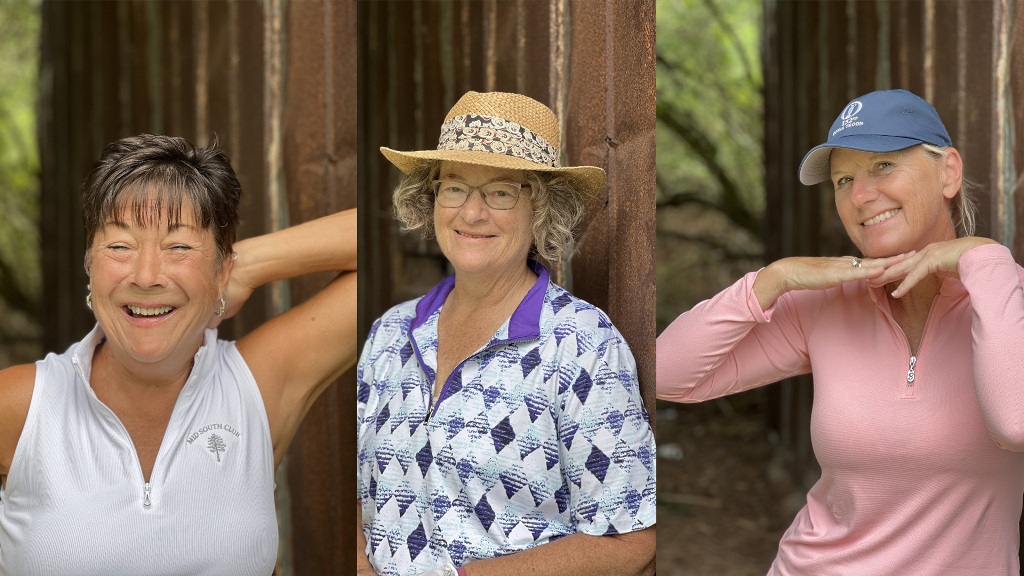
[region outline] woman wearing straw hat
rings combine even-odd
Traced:
[[[657,386],[659,398],[693,403],[737,392],[799,374],[812,373],[815,388],[810,437],[823,473],[780,544],[771,575],[904,574],[959,576],[1018,575],[1018,526],[1024,489],[1024,362],[1020,361],[1024,332],[1024,273],[1006,248],[989,239],[973,237],[974,209],[963,185],[962,161],[934,107],[904,89],[873,92],[851,101],[835,121],[825,143],[809,151],[800,166],[800,180],[808,186],[830,179],[840,219],[864,258],[787,258],[771,264],[682,315],[658,337]]]
[[[360,573],[392,575],[585,574],[645,574],[653,572],[655,505],[655,443],[638,388],[633,358],[625,341],[603,312],[553,284],[534,254],[556,262],[581,221],[586,201],[601,192],[606,178],[600,167],[557,167],[559,132],[556,116],[544,105],[518,94],[469,92],[456,103],[444,121],[437,151],[401,152],[382,147],[383,154],[408,176],[394,192],[395,212],[406,228],[434,235],[455,272],[423,297],[391,308],[373,326],[359,362],[358,466],[361,521]]]

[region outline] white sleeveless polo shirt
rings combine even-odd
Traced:
[[[147,484],[144,480],[134,445],[119,418],[97,398],[89,383],[93,352],[104,336],[98,325],[86,338],[61,355],[51,354],[36,364],[37,373],[28,416],[0,496],[0,574],[9,576],[214,575],[270,575],[274,569],[279,542],[274,500],[274,460],[266,411],[253,376],[232,342],[218,341],[215,330],[206,330],[204,346],[196,354],[192,372],[179,395]]]

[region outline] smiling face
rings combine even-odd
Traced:
[[[482,273],[493,276],[517,273],[524,267],[532,242],[531,228],[533,209],[529,188],[523,188],[514,207],[507,210],[496,210],[486,205],[480,191],[473,191],[461,208],[448,208],[434,204],[434,225],[438,243],[446,258],[452,263],[457,275]],[[456,179],[474,187],[493,182],[512,182],[526,184],[522,171],[501,169],[446,161],[441,164],[439,179]]]
[[[950,201],[960,189],[960,155],[950,147],[941,158],[936,158],[919,146],[883,154],[836,148],[832,152],[830,162],[837,209],[848,235],[866,257],[884,257],[920,249],[933,242],[954,239],[956,235],[950,215]]]
[[[200,226],[194,210],[186,199],[176,222],[169,222],[166,209],[158,214],[154,203],[147,204],[141,219],[128,208],[122,209],[120,221],[107,220],[93,238],[88,257],[93,310],[107,337],[105,350],[126,365],[149,365],[165,362],[187,366],[202,343],[203,332],[226,287],[231,261],[220,262],[216,243],[210,230]]]

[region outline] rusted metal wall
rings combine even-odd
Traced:
[[[836,214],[829,184],[809,188],[798,183],[797,166],[805,151],[822,142],[836,115],[851,98],[876,89],[907,88],[933,103],[964,159],[966,176],[978,184],[979,211],[978,233],[1010,246],[1018,262],[1024,261],[1024,194],[1019,193],[1024,183],[1024,145],[1013,135],[1024,123],[1024,9],[1012,0],[902,1],[893,0],[824,2],[766,0],[764,4],[765,152],[767,203],[765,230],[768,262],[788,255],[835,255],[855,253]],[[801,475],[815,464],[809,441],[811,390],[809,377],[774,386],[775,425],[780,429],[783,445],[793,456],[793,471]]]
[[[391,194],[400,174],[377,152],[380,145],[405,150],[435,148],[443,117],[459,97],[468,90],[520,92],[551,106],[563,121],[562,163],[598,165],[608,170],[609,184],[604,201],[597,203],[571,257],[554,265],[556,278],[576,294],[607,311],[630,344],[637,359],[642,391],[653,418],[654,384],[654,204],[655,174],[654,113],[654,0],[543,0],[486,1],[458,0],[447,2],[360,2],[360,151],[361,229],[366,247],[360,255],[361,334],[391,305],[424,294],[450,271],[434,241],[400,231],[392,217]]]
[[[86,278],[81,263],[85,248],[79,209],[79,185],[106,142],[147,131],[177,135],[204,146],[216,135],[233,164],[243,188],[239,237],[247,237],[355,206],[356,107],[355,2],[267,0],[263,2],[224,0],[205,2],[139,2],[43,2],[40,123],[42,175],[42,233],[44,266],[46,349],[61,350],[85,334],[94,321],[84,305]],[[354,374],[350,372],[329,388],[308,415],[278,476],[278,507],[282,532],[280,574],[349,574],[354,563],[355,518],[350,496],[354,491]],[[237,338],[284,308],[311,295],[330,278],[326,275],[263,288],[253,295],[243,312],[222,326],[221,337]]]

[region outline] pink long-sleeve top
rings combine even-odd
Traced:
[[[964,253],[959,262],[960,280],[946,279],[933,303],[916,356],[891,313],[885,292],[855,281],[828,290],[789,292],[764,311],[751,290],[757,273],[748,274],[726,290],[681,315],[657,339],[657,398],[682,402],[701,402],[805,373],[813,373],[814,400],[811,418],[812,446],[823,473],[783,538],[769,576],[866,576],[1018,576],[1018,529],[1024,488],[1024,273],[1004,246],[987,244]]]

